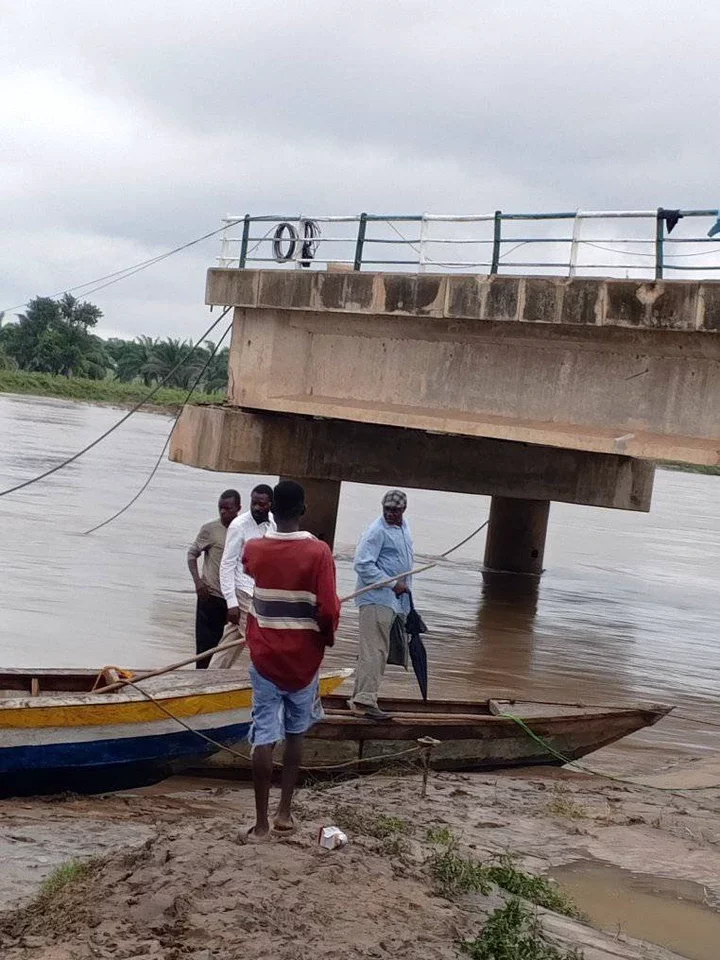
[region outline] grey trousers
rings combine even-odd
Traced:
[[[389,650],[391,627],[396,613],[391,607],[377,604],[366,604],[359,607],[359,642],[358,657],[352,703],[363,706],[377,706],[379,687],[384,674]]]
[[[246,639],[248,613],[251,607],[252,598],[245,593],[237,593],[236,596],[240,610],[239,624],[226,623],[220,643],[227,643]],[[239,663],[245,644],[233,647],[228,650],[219,650],[212,656],[210,668],[230,669],[239,668]]]
[[[211,657],[210,668],[231,669],[239,667],[239,661],[245,646],[244,644],[233,647],[227,650],[220,649]],[[246,636],[247,622],[247,612],[241,610],[239,624],[226,623],[221,640],[220,645],[231,642],[244,640]]]

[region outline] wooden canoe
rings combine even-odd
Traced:
[[[141,687],[158,702],[154,702],[130,686],[108,693],[92,693],[99,672],[91,670],[0,670],[0,795],[71,791],[91,793],[157,782],[172,774],[175,764],[207,756],[218,749],[196,734],[195,730],[222,743],[240,743],[247,735],[250,723],[252,694],[249,679],[233,670],[180,670],[164,676],[141,680]],[[353,671],[337,670],[321,673],[321,694],[330,694]]]
[[[307,772],[319,776],[323,774],[372,772],[395,760],[419,761],[418,740],[428,737],[440,742],[430,752],[430,765],[432,769],[466,771],[546,764],[561,765],[562,761],[536,740],[511,716],[520,718],[535,735],[568,760],[575,760],[657,722],[673,708],[664,705],[590,706],[581,704],[502,700],[467,701],[383,699],[380,706],[394,714],[391,721],[379,723],[352,716],[341,696],[327,696],[322,699],[326,717],[311,730],[306,741],[303,764]],[[248,774],[248,763],[221,751],[199,768],[195,766],[186,772],[242,777]]]

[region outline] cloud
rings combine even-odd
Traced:
[[[98,4],[89,0],[35,1],[5,11],[0,50],[0,173],[7,188],[0,230],[0,309],[38,293],[48,293],[156,254],[214,228],[225,213],[306,211],[319,213],[526,210],[718,206],[715,176],[720,139],[714,124],[714,60],[720,8],[699,0],[684,3],[596,0],[570,5],[552,0],[401,2],[315,0],[209,5],[198,2]],[[205,270],[220,250],[212,241],[97,294],[105,331],[192,336],[205,321],[202,297]]]

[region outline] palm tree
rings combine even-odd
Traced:
[[[108,350],[113,359],[115,378],[125,382],[131,382],[137,379],[141,379],[145,386],[151,386],[153,382],[153,375],[150,370],[150,366],[154,351],[159,341],[148,336],[142,335],[131,341],[121,340],[113,340],[108,342]]]
[[[228,385],[228,377],[229,349],[226,347],[216,353],[210,361],[204,375],[202,385],[204,390],[208,392],[213,392],[226,390]],[[212,351],[215,345],[208,341],[207,342],[208,349]]]
[[[192,341],[187,341],[171,338],[162,341],[158,341],[155,345],[147,367],[148,371],[156,382],[163,380],[169,385],[187,389],[194,382],[207,355],[203,356],[201,350],[196,350],[182,365],[178,366],[190,353],[193,347]]]

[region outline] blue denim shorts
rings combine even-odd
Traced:
[[[251,664],[249,670],[253,693],[252,720],[248,739],[253,746],[261,746],[275,743],[285,739],[286,734],[300,735],[304,733],[324,717],[319,695],[319,681],[317,675],[306,687],[294,692],[288,692],[281,689],[260,674]]]

